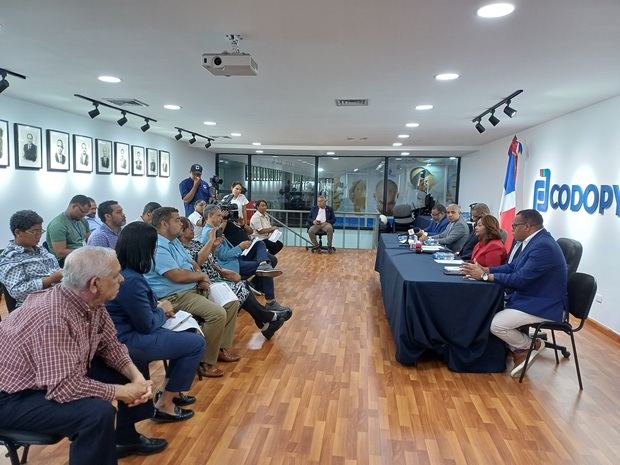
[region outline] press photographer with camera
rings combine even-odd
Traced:
[[[208,203],[213,195],[209,185],[202,177],[203,167],[199,164],[193,164],[190,168],[190,176],[179,183],[179,189],[185,209],[185,216],[187,217],[195,211],[194,206],[197,201],[202,200]]]

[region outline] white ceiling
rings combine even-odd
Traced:
[[[474,15],[477,8],[489,2],[474,0],[221,0],[0,0],[0,66],[28,75],[28,80],[10,79],[11,87],[3,94],[84,115],[92,106],[72,96],[75,92],[95,98],[133,97],[151,105],[138,111],[159,120],[151,130],[172,137],[176,125],[209,135],[224,135],[237,130],[243,137],[215,143],[212,148],[230,153],[254,151],[251,141],[261,141],[266,154],[286,152],[316,154],[329,150],[362,154],[410,152],[414,155],[433,156],[464,154],[488,142],[608,98],[620,94],[620,2],[616,0],[513,0],[517,10],[508,17],[486,21]],[[228,50],[227,33],[243,33],[242,51],[250,52],[259,65],[258,77],[215,77],[201,67],[201,53]],[[470,119],[519,88],[525,92],[512,103],[519,113],[511,120],[500,113],[501,124],[479,135]],[[369,98],[368,108],[335,108],[334,98]],[[462,75],[458,81],[436,82],[432,76],[450,70]],[[122,77],[122,84],[103,84],[95,78],[103,73]],[[413,136],[398,150],[391,146],[401,132]],[[436,108],[428,112],[414,111],[415,104],[432,103]],[[102,110],[101,119],[118,120],[116,112]],[[184,107],[175,113],[161,108],[167,102]],[[420,122],[420,128],[405,129],[405,122]],[[131,118],[128,126],[138,127],[144,122]],[[206,119],[218,122],[215,128],[202,125]],[[347,141],[347,137],[367,137],[365,141]]]

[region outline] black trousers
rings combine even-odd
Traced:
[[[270,254],[275,255],[280,251],[281,251],[284,245],[281,241],[272,242],[267,239],[262,240],[265,244],[267,249]],[[272,263],[272,266],[276,266],[274,265]]]
[[[45,399],[46,390],[27,390],[12,394],[0,392],[0,427],[36,432],[56,433],[67,437],[71,440],[69,465],[116,465],[117,461],[115,443],[126,444],[134,442],[139,438],[134,423],[153,416],[153,403],[149,402],[130,408],[119,401],[117,411],[110,402],[96,397],[84,398],[72,402],[62,403]],[[125,377],[105,365],[102,360],[95,358],[87,375],[93,379],[107,383],[122,384],[129,382]],[[147,363],[133,361],[144,374],[148,367]],[[116,432],[114,426],[116,417],[117,425]]]

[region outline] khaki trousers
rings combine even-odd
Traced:
[[[216,364],[220,348],[231,348],[234,338],[237,315],[240,304],[239,300],[229,303],[222,307],[209,300],[195,289],[191,289],[163,298],[170,301],[175,311],[182,310],[186,311],[199,318],[203,321],[201,328],[204,334],[207,345],[203,355],[202,361],[210,365]]]

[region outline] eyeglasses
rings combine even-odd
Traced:
[[[514,223],[511,225],[512,229],[514,229],[519,226],[522,225],[527,225],[527,223]]]
[[[24,230],[24,232],[32,235],[35,236],[39,235],[39,236],[46,232],[45,228],[40,230]]]

